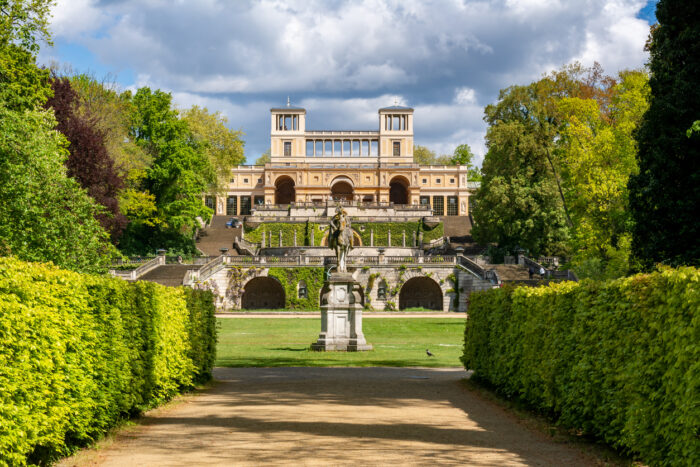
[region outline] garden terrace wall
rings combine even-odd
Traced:
[[[147,282],[130,283],[116,278],[80,274],[59,269],[52,265],[24,262],[11,258],[0,258],[0,413],[0,465],[44,464],[94,440],[119,420],[166,401],[178,392],[210,377],[215,345],[214,309],[210,292],[170,288]]]
[[[700,377],[700,272],[694,268],[679,268],[605,282],[567,282],[539,288],[509,287],[471,294],[466,328],[463,361],[467,369],[474,370],[474,377],[487,383],[506,396],[520,398],[536,409],[550,415],[563,425],[600,438],[617,447],[635,454],[653,465],[700,465],[700,440],[698,436]]]

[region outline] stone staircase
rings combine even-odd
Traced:
[[[469,236],[471,232],[472,224],[470,217],[466,216],[443,216],[440,218],[443,223],[444,231],[444,235],[448,237],[462,237]]]
[[[183,284],[183,280],[188,270],[199,268],[199,266],[180,264],[165,264],[159,266],[143,275],[137,280],[141,280],[155,282],[167,286],[175,287]]]
[[[235,238],[241,236],[241,228],[234,229],[226,227],[226,223],[232,216],[213,216],[212,220],[209,226],[199,232],[196,244],[197,248],[206,256],[217,256],[221,254],[220,248],[228,248],[227,254],[234,255],[237,253],[233,246]]]
[[[491,269],[494,269],[497,273],[501,281],[525,281],[529,280],[528,268],[515,264],[494,264],[487,266]],[[534,276],[538,278],[540,276]]]

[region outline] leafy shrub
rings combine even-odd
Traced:
[[[278,279],[285,291],[285,308],[299,310],[320,310],[320,293],[324,283],[324,267],[271,267],[268,272],[268,276]],[[297,286],[301,280],[305,281],[307,288],[307,298],[299,298]]]
[[[604,282],[560,283],[538,288],[505,288],[472,293],[466,329],[463,362],[466,368],[474,370],[475,377],[491,385],[504,395],[520,398],[536,409],[550,415],[562,425],[596,436],[617,447],[636,454],[653,465],[700,465],[700,440],[697,435],[700,416],[700,314],[700,272],[694,268],[678,268]]]
[[[194,380],[202,381],[210,375],[215,341],[211,295],[207,292],[170,288],[147,282],[129,283],[115,278],[86,275],[62,270],[52,265],[23,262],[13,258],[0,258],[0,405],[0,465],[44,464],[92,441],[121,418],[133,415],[168,399],[181,390],[192,387]]]

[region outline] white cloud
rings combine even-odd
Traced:
[[[74,41],[91,50],[101,62],[119,69],[132,69],[137,83],[171,90],[179,102],[207,102],[210,109],[227,113],[233,127],[243,127],[249,135],[249,147],[259,153],[268,147],[269,105],[280,105],[289,93],[309,109],[309,120],[329,129],[375,128],[377,108],[393,104],[395,95],[416,108],[416,140],[441,152],[450,152],[455,145],[467,142],[478,153],[483,155],[483,105],[495,101],[499,89],[515,84],[524,84],[576,59],[589,66],[597,60],[608,73],[642,66],[647,59],[643,48],[649,25],[634,17],[645,3],[638,0],[513,0],[483,1],[364,0],[352,1],[298,0],[225,1],[105,0],[60,0],[54,14],[53,30],[57,41]]]

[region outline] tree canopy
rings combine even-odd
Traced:
[[[634,223],[632,249],[639,268],[648,270],[658,263],[700,265],[700,225],[697,214],[700,197],[700,133],[688,132],[700,115],[700,29],[697,2],[682,0],[661,0],[657,5],[656,16],[659,24],[652,31],[648,46],[650,54],[650,104],[636,135],[639,146],[638,159],[639,172],[629,180],[630,206]]]

